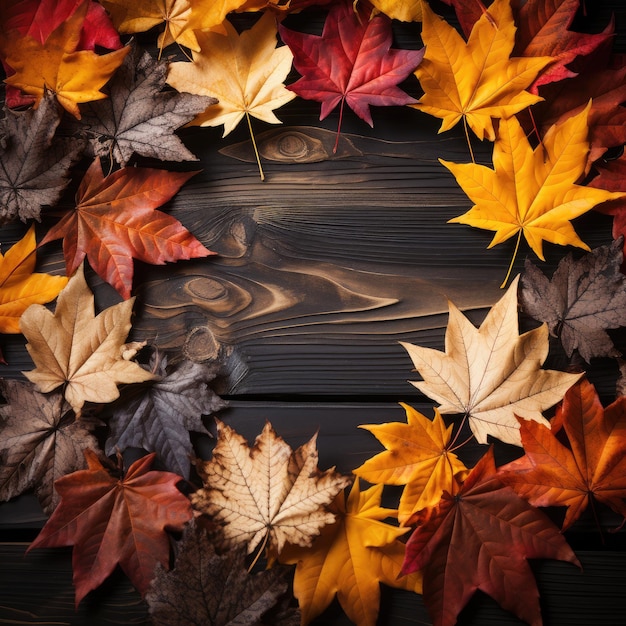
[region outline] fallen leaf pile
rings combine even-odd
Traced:
[[[376,626],[384,585],[421,595],[435,625],[452,626],[474,593],[481,590],[528,624],[542,623],[537,586],[527,560],[549,558],[580,565],[566,538],[585,510],[601,507],[626,520],[626,404],[622,395],[604,407],[584,369],[593,359],[624,359],[615,331],[626,327],[626,282],[623,258],[626,212],[626,60],[610,51],[615,25],[610,18],[596,33],[577,31],[586,10],[581,0],[444,0],[457,19],[441,18],[427,0],[22,0],[0,4],[0,61],[4,69],[5,99],[0,127],[0,223],[23,229],[0,254],[0,333],[23,333],[33,366],[21,380],[0,380],[0,501],[33,491],[49,519],[30,548],[71,546],[76,604],[105,581],[118,565],[145,599],[154,624],[242,624],[305,625],[320,617],[335,602],[357,625]],[[510,246],[512,260],[503,284],[509,288],[476,326],[452,301],[442,347],[402,343],[415,369],[411,384],[435,403],[432,418],[403,403],[407,421],[362,425],[382,446],[348,476],[318,466],[317,434],[297,447],[275,431],[266,415],[252,443],[215,415],[227,405],[212,389],[221,362],[197,363],[152,344],[128,342],[136,307],[135,264],[210,263],[215,254],[168,211],[202,175],[184,133],[222,125],[225,137],[245,119],[262,179],[266,180],[252,125],[279,124],[297,98],[320,103],[320,118],[337,117],[336,148],[345,116],[373,127],[376,107],[409,107],[417,125],[428,115],[441,120],[440,133],[462,124],[468,148],[467,163],[440,162],[442,175],[452,175],[467,197],[467,211],[448,221],[494,232],[490,246]],[[613,217],[613,241],[590,250],[578,219],[594,208]],[[529,258],[520,277],[514,270],[519,251],[526,247],[540,261],[557,246],[574,246],[550,277]],[[111,286],[117,302],[104,308],[91,291],[95,274]],[[409,48],[398,47],[397,23],[420,21]],[[492,444],[477,460],[465,458],[466,435],[477,444]],[[489,165],[475,162],[473,146],[479,139],[493,151]],[[66,277],[46,263],[44,253],[63,251]],[[541,509],[565,506],[561,530]],[[497,467],[497,452],[506,447],[519,455]],[[306,15],[316,15],[319,31],[305,29]]]

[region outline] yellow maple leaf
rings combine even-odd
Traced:
[[[14,334],[20,332],[19,320],[24,311],[32,304],[44,304],[54,299],[65,286],[68,279],[62,276],[54,276],[44,273],[34,273],[36,261],[35,249],[36,251],[35,228],[31,226],[25,236],[11,247],[5,255],[0,254],[0,332]]]
[[[510,58],[516,31],[509,0],[496,0],[475,24],[466,43],[458,32],[444,20],[434,14],[427,3],[423,3],[423,23],[422,38],[426,49],[424,58],[415,72],[425,93],[417,104],[411,106],[443,120],[439,133],[448,130],[462,119],[482,141],[486,136],[491,142],[496,138],[492,118],[506,118],[543,99],[525,91],[542,69],[552,61],[552,57],[520,58]]]
[[[422,10],[423,0],[369,0],[370,4],[378,11],[385,14],[390,18],[406,22],[417,22],[422,21]]]
[[[435,419],[431,420],[408,405],[401,403],[407,414],[407,423],[394,422],[390,423],[362,425],[360,427],[372,433],[387,449],[366,461],[363,465],[354,470],[354,474],[374,484],[404,485],[398,508],[398,518],[401,524],[407,524],[415,512],[434,506],[440,501],[443,490],[454,494],[457,482],[464,479],[467,469],[457,456],[448,449],[452,426],[446,427],[439,411],[435,409]]]
[[[457,164],[440,160],[452,173],[463,190],[475,204],[468,212],[448,221],[496,231],[489,248],[503,242],[517,234],[519,243],[522,233],[533,251],[544,261],[542,241],[563,245],[571,244],[589,251],[588,246],[577,235],[570,221],[603,202],[625,196],[620,192],[613,192],[575,184],[585,170],[589,148],[587,119],[589,106],[578,114],[550,128],[540,144],[533,149],[516,118],[501,121],[493,152],[494,169],[473,163]]]
[[[215,126],[224,125],[223,137],[230,133],[245,116],[254,142],[250,118],[252,116],[268,123],[277,124],[281,123],[273,111],[293,99],[297,95],[285,87],[283,83],[291,67],[293,56],[288,46],[276,48],[277,40],[276,19],[269,13],[265,13],[252,28],[239,34],[226,19],[224,23],[227,32],[226,36],[212,32],[196,32],[201,51],[193,53],[193,63],[182,62],[172,63],[170,67],[167,82],[177,90],[217,98],[219,104],[210,106],[205,112],[197,116],[192,124],[204,126]],[[261,166],[259,161],[260,177],[264,178]]]
[[[408,529],[390,525],[381,520],[395,516],[396,510],[380,507],[383,485],[376,485],[361,493],[358,478],[353,485],[346,503],[343,492],[337,495],[332,509],[337,516],[337,523],[324,528],[309,550],[294,546],[287,546],[279,558],[282,563],[296,564],[293,587],[300,606],[302,624],[306,625],[327,608],[336,595],[341,606],[351,621],[362,626],[375,626],[379,610],[380,596],[380,584],[422,593],[422,577],[419,572],[407,576],[399,577],[406,547],[399,539]]]
[[[130,320],[134,298],[125,301],[105,309],[96,316],[94,312],[94,298],[86,283],[82,265],[59,294],[54,314],[41,304],[33,304],[21,315],[20,328],[28,341],[27,349],[36,366],[34,370],[24,373],[40,392],[47,393],[64,384],[64,396],[78,416],[85,402],[108,403],[120,396],[116,384],[148,381],[157,377],[131,360],[144,343],[124,344],[131,326]]]
[[[71,114],[80,119],[79,103],[94,101],[106,98],[106,94],[100,91],[124,59],[130,48],[125,47],[103,55],[99,55],[90,50],[76,50],[80,39],[82,26],[88,6],[86,1],[64,22],[54,30],[43,44],[29,36],[8,39],[6,36],[2,44],[6,57],[6,63],[16,72],[4,81],[35,97],[37,106],[46,90],[52,91],[56,96],[60,104]]]
[[[502,298],[492,307],[478,329],[453,304],[449,302],[449,319],[445,337],[445,352],[408,343],[402,343],[424,381],[412,382],[420,391],[440,404],[439,411],[444,414],[464,414],[469,420],[470,428],[479,443],[487,443],[487,436],[491,435],[506,443],[521,446],[518,417],[550,426],[542,412],[560,401],[566,392],[582,375],[540,369],[548,354],[548,329],[546,324],[519,336],[518,331],[518,304],[517,295],[518,275]]]
[[[174,42],[198,52],[199,48],[195,30],[216,30],[223,33],[222,24],[228,13],[241,7],[246,0],[102,0],[102,3],[110,13],[113,22],[121,33],[130,33],[143,32],[161,24],[165,25],[164,31],[159,35],[158,44],[160,51]]]

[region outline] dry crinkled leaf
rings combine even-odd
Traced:
[[[33,488],[45,514],[50,515],[58,503],[59,497],[52,484],[60,477],[86,467],[83,451],[88,448],[97,449],[97,440],[87,429],[96,425],[84,419],[77,421],[61,393],[42,394],[34,390],[32,384],[15,380],[0,380],[0,390],[7,403],[0,408],[0,500],[7,500]]]
[[[247,114],[273,124],[281,123],[272,111],[293,99],[295,94],[287,90],[283,83],[291,67],[293,55],[287,46],[276,48],[276,19],[268,12],[250,29],[239,34],[229,22],[225,21],[226,35],[210,32],[195,32],[199,42],[199,51],[193,53],[193,63],[179,62],[171,64],[167,82],[177,90],[218,98],[219,102],[198,116],[193,123],[204,126],[217,126],[224,124],[224,136],[231,132]]]
[[[626,441],[626,397],[622,397],[604,409],[593,385],[585,379],[568,390],[550,428],[521,420],[521,433],[525,456],[498,468],[501,479],[534,506],[568,506],[562,530],[569,528],[593,500],[606,504],[626,519],[626,456],[624,452]],[[570,446],[562,444],[564,433]]]
[[[578,560],[563,536],[545,514],[530,505],[500,481],[496,473],[492,447],[473,468],[457,495],[445,494],[439,504],[414,531],[407,543],[403,574],[421,570],[424,578],[423,592],[424,602],[436,626],[454,626],[458,615],[477,589],[485,592],[503,607],[534,626],[542,625],[537,585],[527,559],[544,558],[560,559],[581,566]]]
[[[537,320],[547,323],[552,335],[559,337],[569,357],[576,349],[588,363],[592,357],[615,357],[621,354],[615,347],[605,329],[626,326],[626,278],[621,272],[623,238],[619,238],[609,245],[599,247],[575,261],[571,254],[562,259],[550,280],[533,264],[527,259],[521,280],[522,288],[520,302],[524,311]]]
[[[156,452],[167,469],[188,478],[190,468],[190,460],[193,450],[188,431],[208,433],[202,421],[202,415],[210,415],[225,407],[226,403],[209,388],[208,383],[214,379],[218,370],[218,365],[209,366],[185,360],[176,366],[169,368],[167,358],[155,351],[147,369],[160,378],[143,385],[134,385],[120,398],[109,421],[109,434],[105,450],[107,454],[130,447],[137,447]]]
[[[84,148],[83,140],[54,137],[60,120],[59,112],[53,95],[46,93],[41,101],[38,109],[19,112],[8,110],[0,128],[4,149],[0,151],[0,224],[19,218],[24,222],[30,219],[39,220],[42,206],[55,204],[69,181],[68,173],[71,166],[80,156]]]
[[[452,427],[446,427],[439,411],[435,409],[435,419],[431,420],[408,405],[401,403],[406,412],[407,423],[394,422],[381,424],[372,424],[359,426],[370,432],[386,447],[386,451],[379,453],[354,470],[354,474],[374,484],[404,485],[398,508],[398,519],[402,525],[409,523],[413,514],[425,508],[435,506],[441,498],[443,491],[454,493],[457,481],[463,481],[468,469],[449,448]]]
[[[67,278],[62,276],[54,276],[44,273],[34,273],[36,261],[35,249],[36,251],[35,228],[31,226],[25,236],[8,250],[5,255],[0,254],[0,333],[20,333],[19,320],[24,311],[32,304],[44,304],[56,298],[61,289],[67,284]]]
[[[101,157],[111,157],[124,167],[133,154],[169,161],[193,161],[198,160],[174,133],[210,105],[216,103],[216,99],[185,93],[177,93],[173,91],[162,92],[169,64],[164,61],[154,61],[148,53],[134,45],[107,87],[109,98],[81,106],[81,121],[75,123],[75,127],[86,132],[94,154]]]
[[[131,464],[123,478],[112,475],[90,449],[85,452],[88,468],[62,477],[55,482],[61,501],[28,550],[36,548],[74,546],[72,554],[73,581],[75,588],[75,601],[76,607],[87,593],[102,584],[118,564],[142,595],[147,592],[157,564],[169,567],[170,541],[167,531],[180,531],[193,515],[189,501],[176,487],[182,478],[172,473],[150,470],[155,454],[150,454]]]
[[[548,329],[546,324],[519,336],[518,329],[517,294],[518,276],[514,280],[503,297],[493,306],[478,329],[465,317],[453,303],[449,303],[449,320],[445,338],[445,353],[434,349],[403,343],[423,381],[411,383],[429,397],[442,404],[438,409],[445,414],[467,414],[471,429],[479,443],[486,443],[488,434],[506,443],[521,445],[517,416],[549,425],[541,412],[556,404],[581,375],[540,369],[548,354]]]
[[[131,327],[130,319],[134,298],[107,308],[95,317],[94,312],[94,298],[85,281],[82,265],[59,294],[54,315],[44,305],[31,305],[21,317],[20,327],[28,342],[27,349],[36,366],[34,370],[24,373],[37,387],[40,392],[47,393],[64,384],[64,396],[78,416],[85,402],[106,403],[114,400],[120,395],[116,384],[140,382],[152,379],[154,375],[146,371],[137,363],[131,360],[143,344],[124,344]]]
[[[281,561],[296,564],[294,583],[294,594],[299,601],[303,625],[308,624],[328,607],[335,596],[351,621],[360,626],[375,626],[379,612],[380,596],[380,583],[393,587],[421,593],[422,583],[421,573],[399,577],[406,546],[398,539],[408,530],[385,523],[384,519],[395,516],[397,511],[381,507],[382,485],[372,487],[362,492],[356,479],[346,503],[343,491],[338,494],[331,508],[337,516],[336,523],[325,527],[309,549],[288,545],[281,556]]]
[[[496,140],[492,118],[507,118],[542,99],[524,90],[532,83],[539,72],[551,61],[551,57],[525,58],[509,58],[514,46],[515,28],[509,0],[495,0],[487,12],[483,13],[474,26],[466,44],[455,28],[434,14],[427,3],[423,3],[423,25],[422,38],[426,48],[425,56],[415,72],[425,92],[418,104],[412,106],[443,120],[440,132],[447,131],[463,119],[481,140],[486,137],[491,141]]]
[[[276,433],[268,421],[252,447],[230,427],[217,420],[218,437],[211,461],[198,461],[197,468],[205,487],[192,494],[192,502],[195,508],[215,518],[217,522],[224,524],[223,531],[226,543],[230,545],[248,544],[248,552],[252,552],[261,542],[267,541],[269,550],[279,555],[286,542],[308,547],[324,525],[332,523],[336,517],[325,508],[350,480],[331,469],[321,472],[317,466],[318,455],[315,436],[295,451]]]
[[[34,96],[37,105],[41,100],[47,89],[53,92],[61,105],[75,117],[80,118],[78,103],[96,100],[106,97],[100,90],[119,66],[130,48],[122,48],[101,56],[90,50],[77,50],[81,35],[81,29],[89,3],[84,2],[69,18],[58,26],[43,43],[28,36],[4,39],[2,46],[6,56],[6,63],[16,72],[6,79],[6,83]]]
[[[192,520],[186,527],[177,548],[177,554],[173,569],[168,572],[162,566],[158,566],[146,599],[154,626],[280,626],[301,626],[297,609],[281,610],[280,604],[288,594],[288,585],[284,568],[276,566],[271,569],[252,574],[247,571],[245,562],[246,550],[243,545],[218,556],[204,529]],[[280,616],[275,612],[277,605]]]

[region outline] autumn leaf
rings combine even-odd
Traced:
[[[605,201],[622,197],[623,195],[576,184],[585,169],[589,145],[587,139],[587,108],[568,120],[550,128],[539,145],[532,148],[519,122],[514,118],[501,121],[493,153],[494,169],[474,163],[458,164],[440,160],[451,172],[475,205],[466,213],[448,221],[496,231],[489,248],[517,235],[517,243],[509,271],[513,264],[522,234],[539,259],[544,260],[543,241],[561,245],[573,245],[589,251],[588,246],[577,235],[570,221]]]
[[[566,530],[576,521],[591,502],[596,501],[608,506],[626,519],[626,457],[624,453],[626,426],[626,397],[621,397],[604,409],[592,383],[584,379],[567,391],[550,428],[522,420],[520,429],[525,455],[499,468],[499,475],[503,481],[534,506],[567,506],[562,531]],[[561,442],[563,433],[567,438],[568,446]]]
[[[100,277],[111,285],[126,299],[130,297],[134,272],[133,259],[155,264],[208,256],[215,254],[206,248],[176,219],[155,209],[172,198],[186,181],[197,172],[171,172],[159,169],[132,167],[123,168],[104,178],[99,158],[88,169],[78,189],[75,209],[68,211],[58,223],[49,230],[40,245],[62,238],[67,275],[73,274],[86,257],[90,264]]]
[[[211,461],[197,461],[197,469],[205,485],[191,496],[193,506],[222,524],[226,542],[233,546],[247,544],[249,554],[260,544],[276,554],[280,554],[286,542],[308,547],[322,527],[334,521],[335,517],[325,509],[337,493],[349,483],[349,479],[331,469],[321,472],[317,467],[318,456],[315,436],[295,451],[275,433],[268,421],[252,447],[230,427],[217,420],[218,437]]]
[[[374,9],[384,14],[391,19],[395,19],[406,22],[422,21],[422,8],[423,0],[369,0]]]
[[[114,477],[100,461],[92,450],[85,450],[88,469],[78,471],[58,479],[54,484],[61,498],[60,503],[28,549],[73,546],[72,563],[76,607],[87,593],[102,584],[118,564],[141,594],[146,593],[158,562],[164,567],[169,567],[170,540],[166,531],[180,531],[192,515],[189,500],[175,487],[182,478],[172,473],[150,470],[154,457],[154,453],[141,458],[132,464],[123,478]]]
[[[28,342],[26,347],[36,366],[34,370],[24,373],[40,392],[47,393],[64,384],[64,397],[78,415],[85,402],[106,403],[114,400],[120,395],[116,384],[142,382],[155,377],[131,359],[143,344],[123,344],[131,328],[130,319],[134,298],[107,308],[95,317],[94,312],[94,299],[86,283],[81,266],[59,295],[54,315],[43,305],[33,304],[25,311],[20,320],[20,327]]]
[[[448,130],[454,126],[462,119],[482,141],[485,137],[493,142],[496,136],[493,124],[493,118],[505,119],[542,99],[524,90],[535,80],[537,75],[552,59],[548,57],[526,58],[509,58],[514,46],[515,26],[512,15],[509,0],[495,0],[487,12],[483,13],[474,26],[466,44],[460,34],[450,25],[432,12],[427,3],[423,4],[423,25],[422,38],[426,48],[425,56],[415,72],[425,93],[414,107],[443,120],[439,133]]]
[[[84,142],[78,139],[62,138],[54,136],[61,119],[53,95],[45,94],[37,110],[29,110],[22,112],[6,111],[6,115],[0,124],[0,133],[5,147],[0,153],[0,223],[4,223],[18,218],[25,222],[30,219],[39,220],[42,207],[46,205],[55,205],[69,181],[69,169],[80,156],[84,148]]]
[[[156,452],[166,469],[187,478],[190,470],[190,459],[193,453],[189,430],[208,434],[202,420],[202,415],[210,415],[225,407],[226,403],[209,388],[208,384],[216,377],[218,365],[209,366],[185,360],[175,366],[169,366],[167,357],[154,351],[147,370],[159,377],[143,385],[136,385],[126,391],[117,403],[109,421],[109,434],[105,450],[107,454],[130,447],[137,447]]]
[[[293,64],[302,77],[287,87],[302,98],[321,102],[320,120],[324,119],[340,104],[340,109],[337,136],[338,142],[343,115],[343,108],[345,103],[364,121],[373,126],[370,105],[385,106],[410,104],[417,101],[397,86],[402,81],[412,72],[422,59],[425,50],[407,50],[391,49],[392,39],[391,21],[386,17],[379,15],[368,20],[363,11],[355,12],[351,2],[343,1],[334,4],[326,18],[321,36],[297,32],[286,28],[281,23],[279,30],[282,39],[290,48],[294,56]]]
[[[185,528],[178,546],[174,568],[169,572],[159,564],[146,599],[154,626],[260,626],[264,624],[275,626],[300,626],[300,620],[297,610],[287,609],[278,617],[274,610],[287,595],[288,587],[284,569],[276,566],[264,571],[252,574],[247,571],[245,560],[246,550],[243,546],[218,555],[203,528],[192,520]]]
[[[534,265],[527,259],[522,277],[521,306],[526,313],[537,320],[547,323],[552,335],[558,336],[570,358],[575,350],[588,362],[594,357],[615,357],[621,354],[615,347],[605,329],[626,326],[626,277],[620,271],[623,258],[622,247],[624,241],[620,238],[610,245],[598,247],[575,262],[571,254],[562,259],[550,280]]]
[[[456,483],[463,480],[467,471],[466,467],[449,448],[452,427],[446,427],[439,411],[435,409],[435,419],[431,420],[408,405],[401,403],[407,414],[407,423],[394,422],[382,424],[372,424],[359,426],[371,432],[387,449],[371,458],[354,470],[354,474],[374,484],[404,485],[398,508],[398,519],[402,525],[406,525],[414,514],[422,509],[434,506],[439,502],[443,491],[454,492]]]
[[[78,103],[96,100],[106,97],[100,90],[122,62],[129,49],[125,47],[100,56],[91,50],[78,50],[82,26],[88,6],[85,0],[69,18],[51,32],[44,44],[29,36],[4,38],[1,44],[6,63],[14,70],[14,74],[6,78],[5,82],[35,97],[36,106],[40,103],[47,89],[53,92],[62,106],[75,117],[80,118]]]
[[[44,304],[54,299],[67,282],[67,278],[62,276],[54,276],[44,273],[34,273],[36,261],[35,252],[36,246],[34,225],[30,227],[25,236],[11,247],[4,256],[0,251],[0,333],[20,333],[19,320],[23,312],[32,304]]]
[[[593,187],[610,191],[617,191],[626,192],[626,159],[623,155],[618,158],[611,160],[604,160],[599,163],[597,168],[599,173],[588,184]],[[610,202],[596,207],[599,212],[613,216],[612,233],[614,239],[622,238],[626,240],[626,202],[623,197],[619,200]]]
[[[81,106],[81,120],[74,123],[73,127],[85,133],[90,139],[93,155],[111,158],[124,167],[134,154],[169,161],[193,161],[198,160],[174,133],[217,100],[206,97],[163,90],[169,63],[163,61],[155,62],[148,53],[134,46],[107,86],[108,98]]]
[[[97,441],[90,431],[97,423],[86,419],[76,420],[69,406],[60,393],[42,394],[34,390],[32,384],[15,380],[0,379],[0,391],[7,402],[0,409],[0,499],[5,501],[33,489],[45,514],[50,515],[58,504],[59,496],[52,486],[59,477],[86,467],[83,451],[88,448],[97,449]]]
[[[349,619],[360,626],[375,626],[379,612],[380,594],[380,584],[421,593],[422,577],[420,573],[400,578],[400,570],[404,557],[405,545],[398,539],[408,530],[383,522],[387,518],[395,516],[397,511],[381,507],[382,485],[374,486],[362,492],[357,478],[346,502],[343,491],[336,496],[332,509],[337,517],[337,522],[323,528],[320,536],[316,538],[310,548],[287,546],[280,558],[282,562],[296,564],[294,580],[294,594],[299,601],[303,626],[309,623],[329,606],[335,595]]]
[[[406,558],[402,568],[405,575],[421,569],[423,576],[423,598],[435,626],[454,626],[459,613],[477,589],[490,596],[504,608],[530,624],[542,624],[536,583],[527,559],[548,558],[563,560],[581,566],[577,558],[556,526],[539,510],[530,506],[509,487],[502,484],[496,474],[492,447],[467,477],[460,491],[454,496],[445,493],[439,504],[409,538],[406,547]]]
[[[229,22],[225,20],[226,35],[212,32],[196,32],[199,44],[199,52],[193,52],[193,63],[179,62],[171,64],[167,81],[176,90],[217,98],[220,103],[211,106],[191,123],[203,126],[215,126],[224,125],[224,136],[228,135],[245,116],[254,142],[250,116],[272,124],[281,123],[274,113],[275,109],[294,99],[295,94],[287,90],[283,83],[292,65],[292,54],[287,46],[276,48],[277,36],[275,18],[268,12],[262,16],[252,28],[239,34]],[[265,178],[259,161],[258,161],[261,178]]]
[[[423,393],[441,404],[439,411],[444,414],[465,414],[469,419],[469,425],[479,443],[487,443],[487,436],[491,435],[506,443],[521,445],[517,416],[548,425],[542,411],[556,404],[581,375],[540,369],[548,354],[548,328],[545,324],[522,335],[518,335],[517,290],[519,276],[516,277],[504,295],[491,309],[478,329],[469,321],[453,303],[449,302],[449,318],[445,341],[445,353],[429,348],[403,343],[423,381],[411,383]]]
[[[27,35],[44,44],[50,34],[74,13],[84,0],[20,0],[0,3],[0,27],[6,36],[14,30],[23,36]],[[112,50],[121,48],[120,38],[103,7],[94,0],[90,0],[81,30],[80,39],[77,46],[77,50],[94,50],[98,46]],[[32,104],[34,96],[22,95],[19,89],[8,85],[6,89],[6,102],[9,107],[26,106]],[[0,52],[6,75],[10,75],[14,72],[4,61],[4,55]]]
[[[304,9],[311,6],[318,8],[334,2],[334,0],[246,0],[237,10],[237,12],[256,11],[261,11],[270,10],[275,12],[278,16],[282,16],[293,13],[299,13]]]
[[[228,13],[241,7],[246,0],[101,0],[103,5],[110,13],[115,24],[121,33],[131,33],[144,32],[161,24],[165,25],[164,30],[158,37],[159,54],[166,47],[174,43],[184,46],[198,52],[200,48],[196,31],[220,30]]]
[[[514,11],[518,28],[514,53],[523,57],[531,57],[548,56],[554,59],[553,63],[536,79],[529,89],[533,93],[538,93],[538,89],[541,85],[563,80],[577,75],[570,66],[578,57],[588,55],[613,37],[614,26],[613,19],[601,33],[593,34],[576,32],[570,29],[580,5],[580,0],[530,0],[523,2],[516,0]]]

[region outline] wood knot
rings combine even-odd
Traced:
[[[208,326],[198,326],[191,329],[187,335],[182,350],[185,358],[198,363],[210,361],[217,361],[221,354],[221,346]]]

